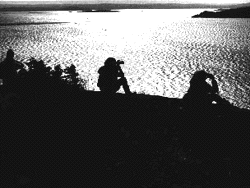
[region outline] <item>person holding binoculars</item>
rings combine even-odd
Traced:
[[[112,94],[116,93],[120,88],[122,85],[125,92],[125,94],[131,94],[131,92],[128,85],[127,80],[125,77],[123,72],[120,66],[120,64],[124,64],[124,62],[119,60],[116,61],[116,59],[112,57],[108,57],[104,63],[104,67],[103,65],[98,71],[99,75],[99,77],[97,85],[100,88],[101,92]]]

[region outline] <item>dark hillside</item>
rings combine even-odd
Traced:
[[[188,113],[178,108],[181,100],[142,95],[126,96],[122,94],[118,94],[113,97],[105,97],[97,92],[85,92],[79,95],[75,94],[69,96],[60,103],[53,104],[46,101],[42,101],[34,106],[26,104],[25,108],[20,106],[13,110],[1,115],[1,136],[2,144],[1,149],[3,153],[1,170],[4,174],[4,178],[6,185],[16,186],[24,181],[21,177],[28,178],[27,184],[34,186],[50,187],[66,185],[96,187],[102,187],[103,185],[121,187],[136,187],[153,183],[158,186],[163,185],[186,184],[185,179],[189,180],[189,185],[207,185],[216,186],[234,183],[236,185],[247,185],[248,181],[246,175],[249,170],[249,159],[245,151],[249,148],[248,125],[249,112],[232,107],[213,106],[210,110],[197,113]],[[211,115],[210,111],[218,111],[222,116]]]
[[[1,187],[19,187],[25,185],[31,187],[97,187],[170,187],[178,186],[224,187],[243,187],[249,185],[249,156],[246,152],[249,148],[249,111],[237,108],[229,104],[221,105],[211,105],[201,109],[183,108],[182,99],[177,99],[139,94],[115,94],[111,96],[106,96],[100,92],[88,91],[78,88],[74,85],[53,81],[40,75],[44,80],[39,82],[28,79],[26,84],[20,84],[19,89],[16,93],[18,97],[10,97],[7,104],[1,101]],[[26,75],[26,79],[38,75],[36,71],[34,75]],[[5,97],[10,94],[2,91],[1,95]],[[47,75],[47,69],[43,69]]]

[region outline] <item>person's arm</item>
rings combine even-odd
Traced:
[[[214,76],[211,74],[207,74],[207,78],[212,79],[210,80],[214,80]]]
[[[212,79],[212,92],[214,93],[218,93],[219,89],[218,91],[218,85],[216,80],[214,79]]]
[[[211,74],[208,74],[207,77],[208,78],[212,80],[212,93],[218,93],[218,85],[216,79],[215,81],[215,77]]]
[[[118,77],[124,77],[124,74],[120,66],[121,65],[116,66],[118,67]]]
[[[21,65],[22,63],[23,69],[25,69],[27,71],[29,71],[29,68],[27,64],[22,62]]]
[[[28,66],[27,65],[21,62],[15,60],[16,68],[17,69],[25,69],[27,72]]]

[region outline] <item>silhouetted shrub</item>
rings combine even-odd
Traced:
[[[85,87],[83,84],[87,83],[82,79],[80,78],[78,73],[76,72],[76,68],[73,64],[69,67],[63,70],[60,65],[56,65],[53,70],[50,66],[46,66],[44,62],[42,60],[38,61],[33,58],[32,57],[29,63],[28,62],[29,69],[28,74],[27,72],[29,78],[32,78],[38,80],[44,79],[49,80],[52,82],[54,81],[64,83],[68,85],[74,86],[80,88],[85,88]]]
[[[86,83],[79,75],[76,71],[74,64],[70,66],[63,70],[59,64],[53,68],[45,64],[45,62],[41,60],[39,61],[33,58],[32,57],[27,64],[29,71],[23,70],[18,71],[18,78],[15,85],[15,91],[13,92],[20,94],[26,98],[28,97],[33,98],[35,102],[39,101],[44,102],[49,101],[53,102],[59,99],[63,99],[59,101],[63,101],[66,96],[72,95],[72,92],[78,92],[80,88],[85,89]]]
[[[56,65],[54,68],[54,71],[52,71],[52,77],[56,80],[61,80],[61,75],[62,77],[63,70],[60,65]]]
[[[66,76],[64,76],[65,79],[68,84],[77,88],[82,88],[86,89],[86,81],[84,79],[80,78],[78,73],[76,72],[76,68],[73,64],[69,67],[68,67],[64,70],[64,74],[65,72]]]

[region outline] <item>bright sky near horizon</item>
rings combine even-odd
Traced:
[[[16,1],[20,2],[25,1],[52,1],[63,2],[65,1],[74,3],[74,1],[81,1],[85,3],[191,3],[210,4],[237,4],[246,3],[250,3],[250,0],[208,0],[210,1],[206,0],[0,0],[0,1],[4,2],[3,1],[9,2],[7,1]]]

